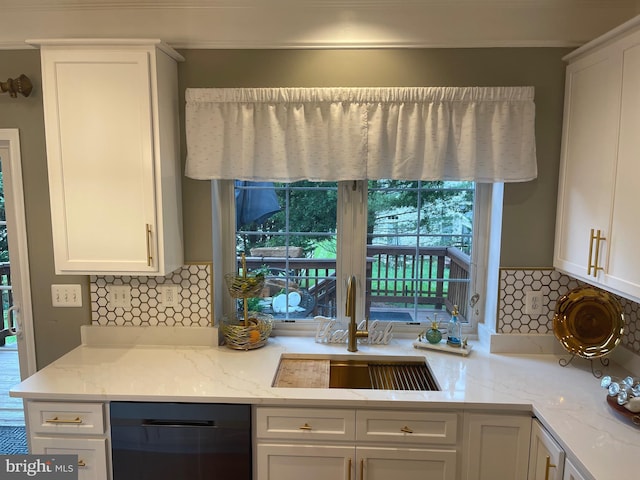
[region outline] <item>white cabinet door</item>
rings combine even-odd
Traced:
[[[177,127],[177,115],[177,69],[175,61],[154,46],[94,45],[57,45],[43,44],[41,48],[44,107],[55,265],[57,273],[164,274],[182,265],[182,244]]]
[[[526,415],[514,415],[465,413],[465,431],[463,447],[463,473],[462,478],[468,480],[494,480],[498,479],[521,480],[526,480],[529,457],[529,450],[531,427],[531,417]]]
[[[355,454],[355,448],[350,446],[303,445],[293,444],[262,444],[258,443],[256,451],[256,480],[345,480],[353,478]]]
[[[438,449],[357,447],[356,452],[356,467],[358,472],[354,478],[361,480],[453,480],[457,478],[456,474],[457,454],[455,450]]]
[[[601,277],[600,270],[595,270],[596,259],[599,267],[603,267],[606,262],[604,241],[594,241],[592,233],[600,232],[601,237],[608,238],[614,181],[620,107],[621,62],[619,55],[611,53],[611,49],[606,49],[595,54],[572,63],[567,68],[565,94],[562,155],[559,176],[559,183],[554,260],[555,267],[578,278],[594,282]]]
[[[565,460],[563,480],[586,480],[586,479],[571,462],[571,461],[567,459]]]
[[[43,437],[36,436],[30,439],[30,443],[31,453],[35,454],[56,455],[78,455],[78,466],[77,468],[79,480],[108,480],[107,465],[107,440],[102,438]]]
[[[529,462],[529,469],[528,480],[562,480],[563,476],[564,462],[564,451],[540,423],[537,419],[532,422],[531,442],[531,446]]]
[[[630,295],[640,300],[640,257],[637,253],[637,244],[640,237],[640,225],[637,208],[638,200],[638,176],[640,164],[638,157],[640,149],[640,79],[640,44],[632,44],[623,50],[623,76],[618,154],[610,238],[608,240],[609,253],[608,262],[605,266],[605,285],[615,291]]]

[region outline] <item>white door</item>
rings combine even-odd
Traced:
[[[457,478],[456,472],[457,456],[456,450],[407,448],[357,447],[356,467],[358,471],[355,478],[359,480],[454,480]]]
[[[531,444],[529,467],[528,480],[562,480],[564,467],[565,453],[561,447],[538,421],[534,420],[532,423]]]
[[[256,470],[256,476],[258,480],[345,480],[353,478],[352,473],[355,448],[351,446],[302,445],[295,444],[258,444],[256,454],[257,463]]]
[[[24,204],[19,136],[18,129],[0,129],[0,163],[5,204],[5,216],[0,227],[5,228],[8,235],[10,274],[10,285],[0,286],[6,306],[1,328],[11,336],[4,338],[16,338],[18,353],[20,378],[15,380],[24,379],[36,371],[31,299]],[[0,391],[2,398],[0,405],[5,403],[9,391]],[[8,298],[12,299],[12,304],[8,305]]]

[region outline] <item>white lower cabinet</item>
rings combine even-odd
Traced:
[[[110,446],[106,419],[105,406],[101,403],[75,403],[28,401],[26,405],[26,416],[28,425],[30,453],[50,455],[55,454],[78,455],[78,480],[108,480],[110,476],[109,458]]]
[[[463,470],[463,480],[526,480],[529,457],[529,451],[531,428],[531,414],[515,415],[511,414],[483,413],[469,413],[464,413]]]
[[[570,459],[566,458],[564,450],[551,434],[536,418],[532,421],[531,448],[529,463],[529,473],[528,480],[586,480],[587,477],[581,473],[579,469],[572,463]]]
[[[356,447],[356,474],[353,478],[360,480],[456,480],[457,451],[453,449],[401,448],[361,447]]]
[[[331,479],[362,480],[458,480],[458,412],[436,412],[353,409],[336,410],[324,409],[256,407],[256,480],[286,480],[290,479],[321,480]]]
[[[530,455],[528,480],[562,480],[564,467],[565,453],[561,447],[536,418],[532,421],[531,444],[531,450]]]
[[[32,453],[48,455],[78,455],[78,480],[100,480],[107,479],[107,440],[104,438],[86,438],[81,439],[62,437],[47,437],[33,436],[31,439],[31,445]]]
[[[569,459],[565,459],[563,480],[586,480],[586,479],[573,464]]]
[[[355,459],[355,448],[351,446],[283,444],[269,444],[258,442],[256,454],[257,468],[257,479],[286,480],[345,480],[353,478],[352,473],[353,463]]]

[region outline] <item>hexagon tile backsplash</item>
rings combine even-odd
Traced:
[[[553,269],[516,269],[502,268],[500,274],[498,317],[496,329],[497,333],[510,334],[549,334],[554,333],[552,323],[557,300],[570,290],[584,284]],[[640,305],[617,295],[623,309],[625,320],[625,331],[622,338],[622,345],[636,354],[640,354]],[[542,295],[542,310],[540,316],[533,316],[525,313],[525,294],[529,291],[539,291]]]
[[[192,264],[187,265],[164,277],[130,276],[91,276],[90,281],[92,324],[104,326],[121,326],[125,325],[138,326],[209,326],[213,324],[212,303],[212,264]],[[128,286],[130,293],[130,306],[114,306],[110,299],[110,290],[112,286]],[[167,306],[162,297],[162,286],[174,285],[177,290],[177,297],[171,306]]]

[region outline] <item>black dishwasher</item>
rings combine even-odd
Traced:
[[[113,480],[250,480],[252,476],[251,431],[250,405],[135,402],[111,402],[110,408]]]

